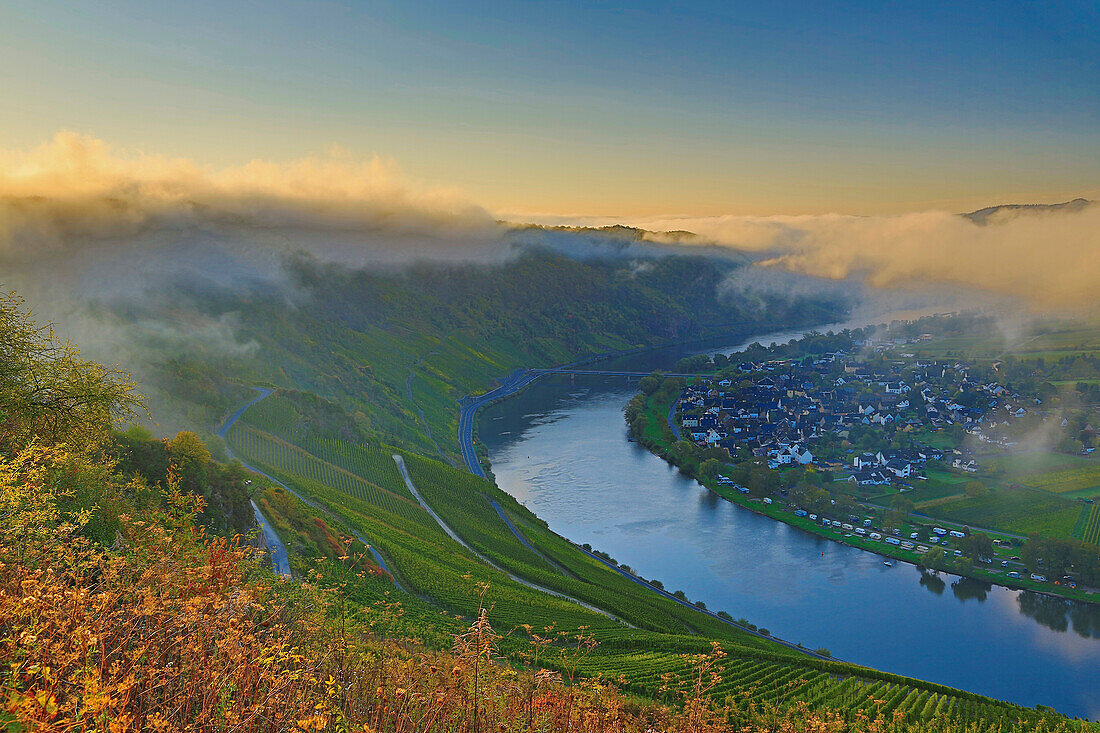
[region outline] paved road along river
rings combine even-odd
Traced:
[[[479,415],[479,436],[486,443],[500,487],[517,497],[559,533],[579,543],[588,542],[671,589],[683,589],[693,599],[770,629],[774,634],[811,648],[826,647],[840,658],[1029,705],[1045,704],[1071,715],[1100,719],[1100,606],[1077,604],[941,575],[924,576],[909,564],[886,567],[879,556],[817,538],[719,499],[627,439],[621,409],[634,392],[636,378],[548,375],[513,397],[484,408]],[[672,365],[686,350],[668,349],[607,362],[608,369],[643,372]],[[773,339],[785,341],[800,334],[784,332]]]

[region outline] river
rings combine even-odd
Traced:
[[[692,599],[769,629],[775,635],[811,648],[826,647],[838,658],[1027,705],[1044,704],[1072,716],[1100,719],[1100,606],[1074,603],[949,576],[925,576],[905,562],[887,568],[879,555],[824,540],[722,500],[628,439],[621,409],[635,392],[636,380],[590,376],[546,377],[513,397],[485,408],[479,415],[479,437],[487,446],[498,484],[567,538],[607,552],[645,577],[660,579],[668,590],[682,589]],[[670,367],[680,356],[705,350],[699,346],[670,348],[605,362],[600,368],[642,371]],[[736,352],[755,340],[767,344],[802,336],[794,331],[761,336],[710,351]]]

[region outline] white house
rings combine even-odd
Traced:
[[[813,460],[813,456],[811,452],[798,444],[788,447],[787,451],[792,461],[804,465],[811,463]]]
[[[899,459],[892,459],[885,466],[886,470],[888,471],[898,478],[909,478],[911,475],[912,467],[910,462]]]
[[[860,470],[876,465],[878,462],[875,456],[869,453],[864,453],[860,455],[853,456],[853,466]]]

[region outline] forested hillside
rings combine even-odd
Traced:
[[[189,311],[234,324],[235,338],[246,347],[230,353],[200,341],[184,352],[165,352],[157,363],[154,386],[167,397],[153,402],[159,408],[182,416],[184,426],[210,425],[244,394],[237,386],[263,383],[317,394],[346,408],[358,429],[405,447],[450,457],[457,453],[455,399],[481,390],[519,366],[548,366],[596,353],[722,333],[759,331],[775,325],[818,323],[835,317],[846,305],[821,297],[771,297],[762,307],[759,297],[748,301],[720,286],[739,263],[712,257],[673,255],[657,258],[574,259],[544,250],[528,250],[514,260],[495,265],[420,264],[393,270],[354,270],[301,258],[287,265],[288,282],[280,287],[250,286],[245,282],[232,292],[181,287],[169,307],[128,305],[114,316],[135,324],[187,321]]]

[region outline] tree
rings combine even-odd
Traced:
[[[662,381],[661,377],[658,373],[654,373],[639,380],[639,388],[645,395],[653,395],[660,389]]]
[[[698,469],[698,474],[701,479],[705,481],[711,481],[715,479],[722,464],[717,460],[713,458],[708,458],[701,463]]]
[[[181,430],[168,444],[170,457],[180,475],[182,484],[187,490],[201,494],[206,484],[207,474],[207,466],[212,460],[210,452],[196,433]]]
[[[826,489],[804,482],[794,487],[791,492],[790,498],[800,504],[803,508],[816,513],[822,513],[831,508],[831,495]]]
[[[24,444],[35,437],[47,443],[63,443],[80,450],[101,447],[109,437],[114,421],[130,421],[144,408],[128,374],[80,358],[77,348],[71,343],[57,339],[51,328],[38,326],[26,311],[24,301],[13,292],[0,298],[0,450]]]
[[[971,533],[957,541],[958,547],[966,557],[975,559],[992,558],[995,553],[995,549],[992,539],[987,535],[980,533]]]
[[[750,494],[757,497],[767,496],[773,493],[779,486],[781,480],[778,472],[770,469],[765,465],[758,463],[752,463],[748,471],[748,478],[745,483],[746,487],[750,489]]]
[[[890,502],[891,508],[900,514],[908,514],[915,510],[915,505],[912,499],[904,495],[899,493],[892,498]]]

